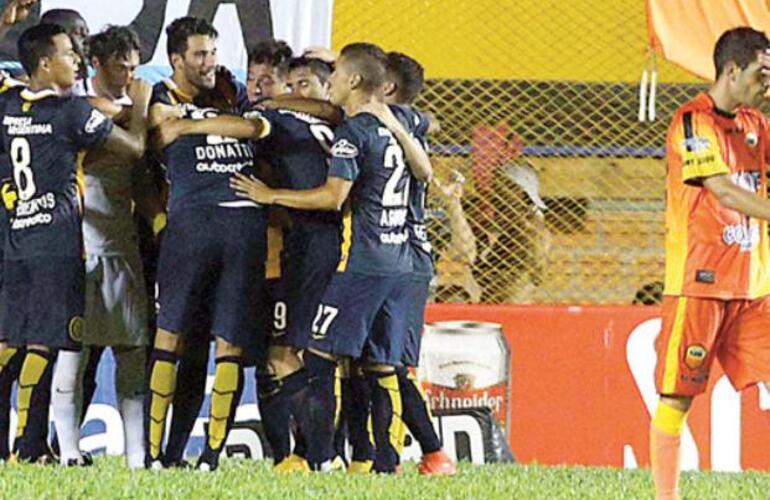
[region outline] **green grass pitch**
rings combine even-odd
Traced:
[[[451,478],[420,477],[413,465],[407,465],[403,474],[395,477],[377,476],[353,476],[338,472],[305,476],[299,475],[279,476],[272,473],[268,463],[236,459],[223,461],[220,469],[212,474],[173,470],[128,472],[123,466],[122,459],[115,457],[98,457],[94,467],[89,469],[69,469],[29,465],[0,465],[0,499],[54,498],[146,499],[150,498],[211,499],[269,498],[282,499],[410,499],[653,499],[652,479],[648,471],[603,468],[502,465],[477,466],[462,463],[458,475]],[[685,473],[681,484],[684,499],[770,499],[770,474],[753,472],[741,473]]]

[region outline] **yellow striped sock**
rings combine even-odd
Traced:
[[[49,359],[48,355],[35,351],[28,351],[24,359],[19,378],[19,387],[17,395],[17,407],[18,415],[16,437],[19,438],[23,436],[28,421],[30,404],[32,399],[33,392],[44,373],[49,363]]]
[[[154,359],[150,376],[149,431],[149,454],[152,459],[158,459],[160,456],[166,418],[168,410],[174,395],[177,371],[176,362],[171,359]]]
[[[213,450],[219,450],[226,439],[228,428],[228,424],[238,402],[235,399],[241,382],[242,372],[241,362],[228,359],[217,359],[214,383],[212,392],[210,416],[208,434],[208,445]]]

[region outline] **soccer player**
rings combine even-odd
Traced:
[[[199,470],[208,471],[215,470],[240,397],[243,379],[242,358],[244,349],[258,340],[258,304],[261,299],[264,277],[266,215],[264,210],[256,203],[236,197],[229,187],[229,178],[236,172],[254,174],[253,152],[249,142],[213,133],[181,136],[163,150],[162,157],[170,187],[168,221],[160,251],[158,270],[159,310],[154,348],[150,360],[150,390],[147,407],[149,421],[147,466],[161,468],[163,430],[167,412],[176,387],[177,359],[181,341],[192,329],[205,304],[211,321],[211,333],[216,339],[216,366],[206,447],[197,464]],[[220,114],[220,109],[195,106],[194,99],[214,90],[217,84],[216,47],[217,31],[205,20],[185,16],[167,26],[169,60],[173,69],[172,79],[159,82],[154,88],[151,115],[156,108],[155,103],[171,104],[184,103],[185,118],[199,119]],[[248,103],[244,86],[233,86],[231,111],[239,115]],[[254,120],[255,135],[259,136],[263,122]]]
[[[80,151],[101,147],[111,152],[139,157],[144,152],[147,109],[151,87],[139,81],[132,82],[130,93],[135,104],[127,131],[112,127],[112,121],[81,98],[65,96],[75,82],[79,61],[68,36],[61,26],[43,24],[28,29],[18,39],[18,52],[22,65],[30,76],[29,88],[11,90],[2,95],[0,106],[4,118],[0,134],[3,150],[10,158],[18,201],[11,216],[5,265],[5,281],[0,300],[3,309],[2,328],[11,345],[27,345],[27,351],[19,378],[17,440],[18,458],[26,460],[37,455],[26,431],[30,401],[39,396],[38,383],[49,369],[52,350],[58,348],[60,357],[76,356],[82,336],[85,291],[80,206],[80,190],[76,176]],[[61,463],[67,465],[83,465],[87,462],[78,450],[79,432],[74,400],[71,404],[54,404],[54,421],[62,448]],[[70,376],[71,363],[57,363],[53,378]]]
[[[656,341],[657,363],[655,378],[660,399],[650,427],[650,456],[658,499],[678,498],[680,436],[693,398],[706,390],[711,365],[717,358],[734,387],[740,390],[757,383],[770,381],[770,297],[770,247],[768,243],[768,223],[770,213],[765,172],[770,158],[770,123],[757,108],[769,87],[770,57],[767,52],[770,42],[764,33],[748,28],[737,28],[725,32],[717,42],[713,54],[717,81],[708,89],[678,109],[671,122],[666,141],[667,154],[666,253],[665,295],[662,304],[662,330]]]
[[[85,188],[83,222],[84,243],[86,255],[86,297],[84,346],[97,346],[90,353],[98,359],[106,346],[111,347],[115,361],[115,382],[119,410],[123,421],[125,452],[128,468],[143,468],[145,455],[144,439],[143,404],[146,388],[145,364],[148,339],[147,294],[132,213],[132,184],[137,173],[132,160],[114,155],[92,154],[85,158]],[[106,101],[114,106],[112,112],[122,113],[124,107],[133,106],[127,92],[139,62],[140,46],[137,34],[128,27],[112,26],[90,38],[90,49],[95,75],[86,81],[87,97]],[[155,225],[164,224],[165,214],[157,204],[152,219]],[[56,387],[56,393],[72,394],[72,387]]]
[[[292,50],[286,42],[278,40],[268,40],[259,43],[253,48],[248,57],[247,79],[246,83],[249,101],[256,103],[265,98],[271,98],[287,93],[286,76],[287,64],[292,56]]]
[[[414,162],[415,168],[431,168],[426,154],[403,126],[397,127],[395,133],[370,113],[360,112],[366,104],[377,100],[384,84],[386,56],[380,48],[370,44],[352,44],[345,47],[330,79],[330,102],[342,106],[350,118],[336,129],[332,150],[332,160],[326,182],[320,187],[302,190],[271,189],[255,179],[239,176],[232,184],[240,195],[259,202],[306,210],[340,210],[349,198],[344,214],[341,257],[335,274],[326,289],[311,326],[312,338],[304,356],[309,382],[306,413],[302,418],[308,444],[307,459],[312,470],[326,469],[330,461],[335,409],[334,381],[338,357],[358,358],[366,354],[366,367],[372,392],[373,425],[380,472],[395,472],[398,459],[393,436],[388,432],[399,425],[392,419],[400,413],[401,401],[394,367],[400,362],[406,328],[405,313],[407,292],[401,285],[411,271],[411,256],[407,244],[408,236],[405,226],[410,176],[406,168],[405,155],[423,160]]]
[[[80,59],[78,70],[78,79],[72,89],[80,94],[82,90],[80,87],[88,75],[88,58],[86,57],[89,52],[89,28],[86,22],[79,12],[71,9],[50,9],[43,14],[39,20],[39,24],[56,24],[63,27],[72,40],[73,48]]]
[[[409,242],[412,253],[413,270],[410,284],[412,296],[408,313],[409,322],[402,360],[403,365],[397,369],[399,387],[402,398],[402,419],[422,447],[423,458],[417,469],[421,474],[440,475],[452,475],[456,473],[456,466],[442,450],[440,440],[433,427],[428,402],[414,373],[418,365],[421,338],[424,322],[424,312],[434,272],[431,246],[425,224],[425,203],[427,192],[427,182],[413,177],[411,181],[406,225],[409,231]],[[388,56],[385,91],[385,103],[397,105],[412,106],[424,85],[424,69],[415,59],[398,52],[389,52]],[[433,121],[426,115],[412,110],[411,117],[415,126],[414,135],[427,148],[427,135]]]

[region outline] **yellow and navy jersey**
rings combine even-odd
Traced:
[[[254,143],[258,157],[263,158],[272,166],[276,182],[276,187],[297,190],[316,188],[325,184],[329,167],[329,153],[334,136],[333,129],[329,123],[321,119],[304,113],[281,109],[263,110],[256,112],[270,124],[268,136]],[[326,222],[330,224],[338,225],[340,220],[339,214],[334,212],[299,210],[291,209],[289,212],[294,223],[313,222]]]
[[[332,155],[329,176],[340,178],[353,182],[345,210],[341,262],[338,270],[373,275],[388,275],[412,272],[412,262],[406,225],[411,176],[405,162],[403,150],[391,132],[373,114],[361,113],[350,118],[337,127],[331,151]]]
[[[677,111],[668,130],[667,141],[667,198],[665,215],[666,231],[665,294],[724,299],[752,299],[770,294],[770,250],[767,221],[755,219],[721,204],[716,196],[703,186],[703,179],[719,175],[729,176],[734,184],[760,198],[767,199],[766,169],[770,156],[770,124],[761,112],[748,108],[740,108],[733,114],[718,110],[707,93],[702,93]]]
[[[18,198],[10,217],[5,259],[23,259],[42,256],[82,256],[81,206],[82,194],[77,175],[82,152],[99,146],[108,138],[113,126],[112,121],[82,98],[70,96],[62,97],[52,90],[34,92],[22,87],[16,87],[0,95],[0,112],[2,116],[1,147],[11,164],[14,184]]]
[[[166,170],[166,177],[170,187],[168,205],[169,216],[182,209],[204,207],[260,207],[257,203],[238,197],[229,185],[230,178],[236,173],[247,175],[255,175],[254,154],[251,141],[219,136],[198,134],[181,136],[163,150],[160,160]],[[154,85],[151,104],[182,105],[184,110],[183,118],[197,120],[218,116],[222,112],[214,108],[200,107],[196,105],[188,98],[181,94],[171,80],[164,80]],[[238,85],[239,98],[236,112],[241,113],[246,112],[248,105],[244,86]]]
[[[427,184],[412,177],[410,187],[406,226],[409,233],[409,242],[412,253],[413,270],[415,274],[431,276],[434,272],[432,257],[432,249],[428,236],[426,224],[426,208]],[[397,106],[391,105],[390,107],[396,117],[405,125],[412,135],[423,147],[427,152],[427,134],[430,123],[429,118],[424,114],[419,112],[408,106]]]

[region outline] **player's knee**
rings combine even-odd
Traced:
[[[177,353],[177,351],[181,346],[181,335],[159,328],[158,328],[155,336],[154,347],[160,350]]]
[[[294,348],[286,346],[271,346],[268,351],[267,368],[267,372],[279,380],[285,378],[302,369],[304,365],[302,360],[297,352]]]
[[[216,357],[218,358],[226,356],[242,356],[243,348],[235,345],[220,337],[216,337]]]
[[[670,407],[682,412],[688,412],[693,400],[693,396],[682,396],[664,395],[660,395],[660,402]]]
[[[115,377],[116,391],[119,398],[129,398],[141,395],[146,392],[146,372],[145,367],[146,349],[142,346],[132,347],[113,348],[115,360]]]

